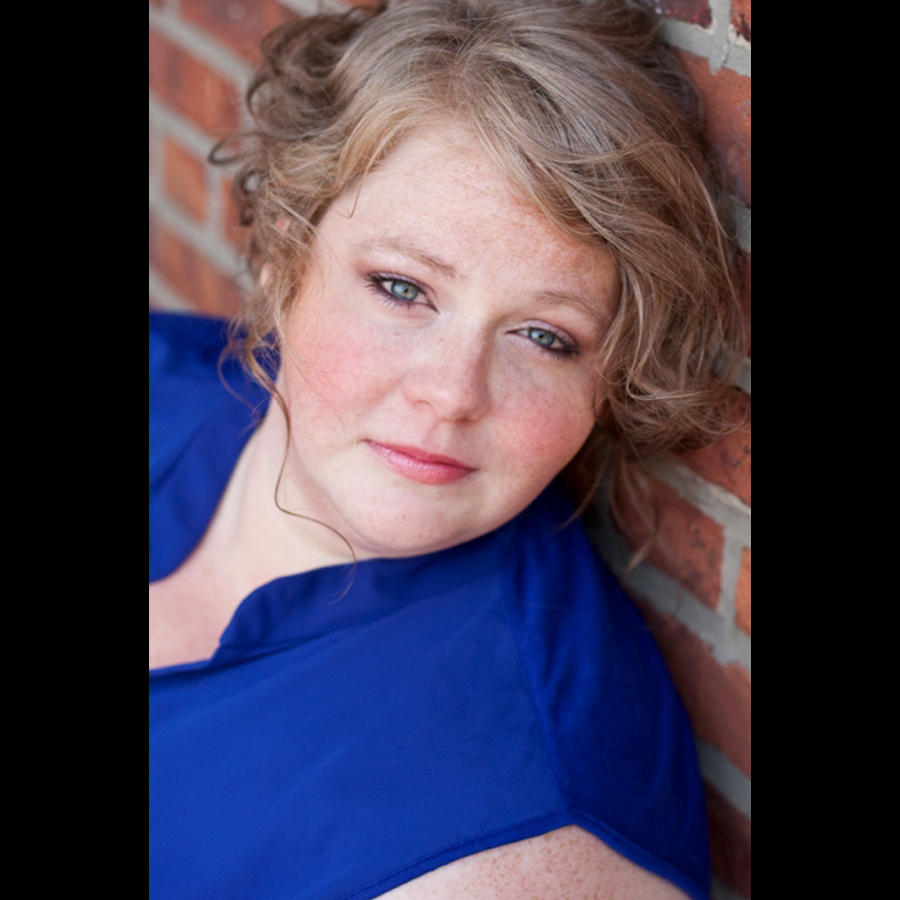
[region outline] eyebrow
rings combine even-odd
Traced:
[[[390,251],[398,253],[437,271],[447,277],[454,278],[458,277],[458,272],[453,266],[421,250],[401,239],[391,238],[384,238],[366,241],[354,246],[353,250],[358,253],[365,253],[373,251]]]
[[[601,326],[605,326],[611,317],[610,313],[600,309],[599,303],[593,302],[581,295],[554,291],[540,291],[537,296],[555,306],[567,306],[580,312]]]

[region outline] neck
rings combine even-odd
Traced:
[[[346,541],[326,524],[308,515],[309,506],[290,474],[286,422],[278,405],[273,403],[265,417],[247,443],[236,466],[217,513],[217,548],[221,558],[258,586],[275,578],[328,566],[353,562],[354,554]]]

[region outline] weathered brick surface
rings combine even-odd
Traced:
[[[751,548],[743,548],[740,572],[735,595],[736,617],[736,625],[749,636],[751,631]]]
[[[708,60],[685,51],[679,51],[678,55],[687,73],[696,85],[704,104],[708,137],[731,181],[731,187],[738,197],[750,207],[751,197],[750,165],[751,161],[751,82],[749,77],[740,75],[727,68],[721,68],[715,75],[711,72]]]
[[[721,568],[724,539],[722,526],[665,484],[655,479],[650,482],[651,504],[655,502],[658,512],[658,531],[647,560],[668,574],[704,603],[712,608],[718,607],[721,589]],[[623,497],[620,504],[623,515],[623,530],[632,550],[639,550],[652,533],[645,517]]]
[[[721,664],[714,657],[709,647],[673,616],[659,612],[643,598],[635,596],[666,661],[699,738],[719,750],[747,776],[751,776],[751,685],[749,673],[739,662]]]
[[[237,128],[239,124],[239,97],[234,85],[225,77],[175,43],[151,28],[149,38],[149,82],[151,92],[165,104],[186,117],[207,134],[218,137]]]
[[[150,262],[174,292],[191,302],[197,311],[217,315],[232,315],[238,310],[239,294],[232,277],[221,271],[198,250],[170,229],[151,216],[150,225]]]
[[[739,811],[734,808],[723,795],[708,783],[706,789],[713,873],[726,885],[740,896],[749,899],[751,895],[751,824]]]
[[[706,480],[714,483],[726,489],[748,505],[751,505],[751,465],[750,396],[738,391],[740,399],[733,416],[735,430],[710,446],[684,455],[682,459],[690,468]]]
[[[249,248],[250,233],[251,229],[240,224],[238,207],[232,187],[232,178],[223,177],[220,184],[221,210],[221,223],[222,235],[231,247],[242,254]]]
[[[259,47],[262,38],[272,29],[296,15],[291,10],[274,0],[241,0],[237,2],[222,2],[218,0],[181,0],[181,12],[184,19],[207,33],[248,62],[255,64],[260,60]]]
[[[208,207],[206,163],[170,137],[164,144],[164,191],[176,206],[193,218],[201,221],[206,218]]]
[[[740,292],[740,299],[745,315],[746,337],[746,348],[749,355],[751,348],[751,257],[749,253],[741,252],[738,256],[737,267],[738,288]]]
[[[668,17],[698,25],[705,28],[712,23],[712,15],[707,0],[640,0],[640,2],[657,12]]]
[[[732,25],[738,35],[749,43],[751,40],[751,0],[731,0],[731,7]]]

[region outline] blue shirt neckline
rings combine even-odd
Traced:
[[[449,591],[474,582],[495,569],[498,561],[510,552],[522,519],[550,512],[561,525],[571,517],[571,507],[559,488],[551,488],[528,509],[495,531],[460,545],[414,557],[370,559],[279,577],[255,589],[242,600],[220,638],[219,647],[210,658],[154,670],[158,672],[234,662],[388,614],[433,591],[436,583]],[[182,452],[170,466],[162,466],[150,488],[150,582],[171,574],[195,549],[206,530],[242,452],[256,426],[268,410],[269,396],[259,385],[247,379],[237,361],[228,361],[220,368],[224,383],[212,395],[201,395],[192,416],[188,452]],[[304,596],[320,598],[314,605],[297,601]],[[323,605],[321,597],[334,598]]]

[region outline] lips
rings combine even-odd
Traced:
[[[451,483],[463,479],[476,469],[446,455],[431,453],[416,447],[401,445],[389,445],[367,440],[366,444],[380,460],[397,473],[421,483],[438,485]]]

